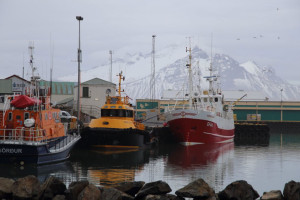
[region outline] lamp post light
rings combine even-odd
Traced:
[[[84,20],[82,19],[84,18],[80,16],[76,16],[77,21],[78,19],[79,25],[79,43],[77,59],[78,63],[78,86],[77,103],[77,112],[78,112],[77,117],[77,121],[78,135],[80,132],[80,124],[79,126],[80,118],[80,64],[82,61],[82,57],[81,52],[82,54],[80,47],[80,21]]]

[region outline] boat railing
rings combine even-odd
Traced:
[[[49,148],[49,150],[52,154],[53,153],[65,150],[65,149],[69,148],[69,146],[74,144],[75,142],[81,138],[79,134],[73,133],[74,134],[69,134],[62,139],[60,140],[55,139],[51,140],[55,143]]]
[[[47,139],[44,129],[28,128],[22,127],[18,127],[15,129],[0,129],[0,143],[1,141],[12,142],[21,142],[19,143],[26,142],[32,142],[41,143],[46,141]]]

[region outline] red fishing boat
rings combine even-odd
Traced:
[[[213,143],[219,143],[232,142],[234,138],[234,124],[232,106],[224,104],[224,97],[221,90],[219,88],[215,89],[215,83],[218,79],[218,76],[212,74],[213,69],[211,64],[209,70],[211,75],[204,77],[209,83],[209,89],[207,90],[194,92],[192,88],[192,61],[191,48],[189,48],[189,63],[187,64],[189,71],[189,84],[188,103],[184,105],[176,105],[168,109],[165,114],[166,116],[167,123],[175,139],[180,143],[184,145],[189,145]]]

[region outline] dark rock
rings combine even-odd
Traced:
[[[100,199],[101,193],[99,189],[94,185],[93,184],[89,184],[89,185],[85,187],[81,193],[79,194],[78,199],[79,200],[96,200]]]
[[[284,191],[283,190],[283,195],[285,200],[300,200],[300,183],[298,182],[296,182],[292,180],[292,181],[289,182],[285,184]]]
[[[283,196],[280,190],[273,190],[269,192],[264,192],[262,198],[261,196],[261,200],[283,200]]]
[[[183,199],[185,198],[181,197],[171,194],[166,194],[166,196],[167,196],[169,200],[185,200]]]
[[[64,195],[57,195],[52,199],[55,200],[65,200],[66,199]]]
[[[114,188],[102,188],[100,189],[101,193],[101,200],[132,200],[135,198],[125,193]]]
[[[145,184],[136,195],[135,199],[141,199],[149,194],[155,195],[158,194],[166,194],[172,191],[170,187],[167,183],[160,180],[160,181],[153,182]]]
[[[150,194],[142,198],[144,200],[184,200],[184,198],[176,196],[176,195],[169,194],[159,195],[154,195]]]
[[[12,179],[4,178],[0,177],[0,199],[7,199],[12,198],[12,186],[15,181]]]
[[[165,195],[154,195],[151,194],[147,195],[147,196],[142,199],[144,200],[171,200]]]
[[[222,191],[218,194],[219,200],[233,200],[231,199],[240,200],[253,200],[259,197],[259,194],[254,190],[252,186],[247,183],[246,181],[242,180],[238,181],[236,181],[230,184]]]
[[[65,184],[57,178],[51,176],[43,183],[41,188],[40,199],[43,199],[48,200],[52,199],[57,195],[64,195],[66,188]]]
[[[78,182],[72,182],[69,186],[69,188],[65,191],[66,199],[69,200],[73,200],[78,198],[78,196],[84,188],[88,185],[89,185],[89,182],[87,181],[80,181]]]
[[[133,182],[127,182],[121,183],[115,187],[117,189],[128,194],[128,195],[135,196],[140,189],[144,186],[145,182],[143,181],[137,181]]]
[[[180,197],[185,197],[198,199],[202,199],[215,198],[215,193],[213,189],[202,179],[199,179],[190,183],[186,186],[176,191],[175,194]]]
[[[19,178],[18,180],[14,182],[12,186],[12,190],[13,198],[16,199],[38,199],[38,196],[40,192],[41,186],[40,182],[39,181],[35,176],[31,175],[30,175],[23,178]]]

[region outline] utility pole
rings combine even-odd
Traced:
[[[79,44],[77,60],[78,62],[78,86],[77,103],[77,112],[78,112],[77,117],[77,121],[78,135],[80,132],[80,124],[79,126],[80,118],[80,64],[82,61],[82,56],[81,52],[82,54],[80,47],[80,21],[84,20],[82,19],[84,18],[80,16],[76,16],[77,21],[78,19],[79,25]]]

